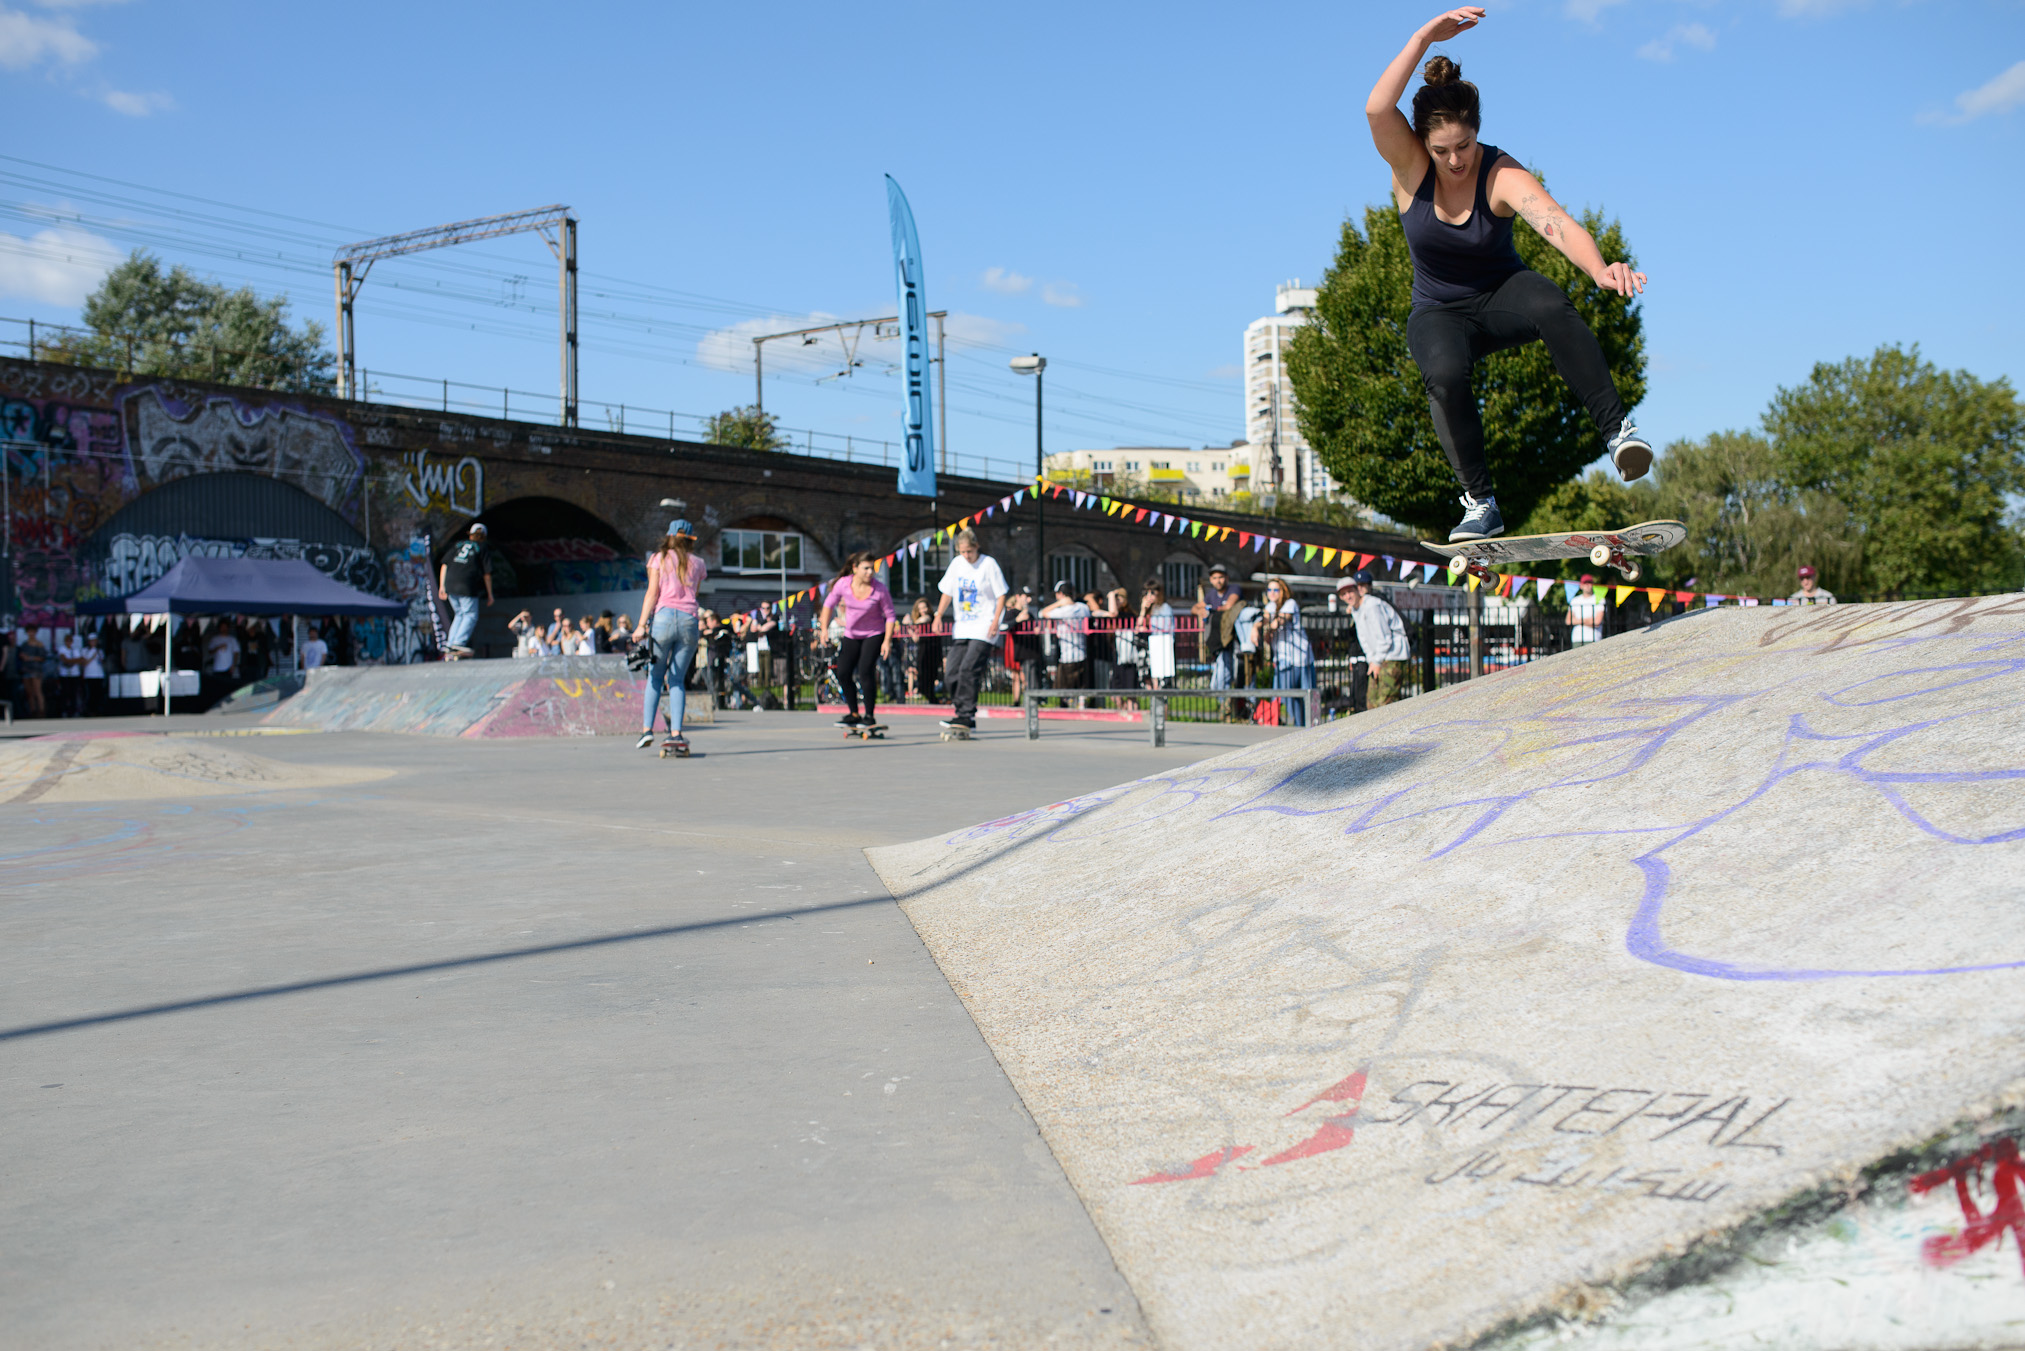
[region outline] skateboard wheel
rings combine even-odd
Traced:
[[[1603,566],[1611,562],[1612,551],[1608,545],[1598,544],[1590,550],[1589,557],[1592,564],[1596,566]]]
[[[1626,582],[1636,582],[1641,574],[1642,570],[1636,562],[1627,560],[1620,567],[1621,574]]]
[[[1468,560],[1460,555],[1450,555],[1446,566],[1451,573],[1459,572],[1465,570],[1468,565]]]

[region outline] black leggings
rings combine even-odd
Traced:
[[[1494,290],[1462,300],[1413,309],[1407,328],[1408,347],[1428,390],[1435,429],[1460,483],[1472,497],[1480,499],[1494,494],[1485,458],[1483,425],[1471,380],[1474,364],[1491,353],[1543,339],[1559,374],[1585,405],[1606,439],[1618,432],[1626,413],[1614,386],[1599,343],[1560,288],[1539,273],[1528,270],[1513,275]]]
[[[877,674],[882,636],[866,638],[843,637],[834,667],[849,713],[856,715],[859,711],[861,690],[866,721],[874,721],[878,688]]]

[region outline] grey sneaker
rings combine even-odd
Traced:
[[[1449,534],[1449,543],[1488,538],[1504,533],[1505,525],[1496,505],[1494,496],[1479,500],[1466,493],[1459,499],[1466,509],[1466,516]]]
[[[655,735],[652,729],[643,732],[636,744],[636,749],[647,748],[654,744]]]
[[[1652,446],[1640,435],[1635,425],[1627,420],[1607,443],[1607,449],[1613,463],[1624,481],[1633,481],[1642,477],[1649,471],[1653,458]]]

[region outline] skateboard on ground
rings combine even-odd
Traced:
[[[660,742],[658,753],[660,758],[667,758],[673,756],[684,758],[688,758],[690,754],[690,748],[685,739],[678,737],[667,737]]]
[[[974,738],[972,729],[961,727],[944,727],[939,729],[939,739],[944,742],[955,741],[968,741]]]
[[[862,740],[877,739],[884,739],[885,733],[888,729],[886,725],[876,724],[862,724],[857,727],[845,729],[847,738],[856,737]]]
[[[475,657],[475,650],[469,647],[450,647],[445,654],[445,661],[455,661]]]
[[[1424,547],[1448,557],[1450,572],[1466,572],[1488,582],[1492,577],[1492,566],[1507,563],[1585,557],[1598,568],[1608,566],[1616,569],[1627,583],[1636,581],[1642,573],[1637,557],[1650,557],[1682,543],[1688,528],[1680,521],[1663,520],[1642,523],[1612,531],[1559,533],[1500,537],[1451,543],[1424,542]]]

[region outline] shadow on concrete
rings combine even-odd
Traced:
[[[775,920],[895,904],[890,895],[668,926],[367,971],[175,1001],[0,1030],[0,1042],[292,994],[304,993],[387,979],[473,967],[512,960],[605,947]]]

